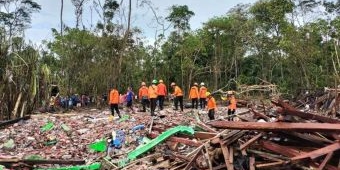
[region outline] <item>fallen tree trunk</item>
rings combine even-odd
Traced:
[[[20,118],[19,118],[3,122],[0,123],[0,128],[4,128],[5,126],[13,124],[19,122],[21,120],[26,120],[30,119],[30,116],[25,116]]]

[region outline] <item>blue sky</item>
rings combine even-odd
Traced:
[[[189,9],[195,13],[190,22],[192,30],[202,27],[202,23],[206,22],[209,18],[213,18],[215,16],[220,16],[225,14],[233,7],[240,3],[246,4],[256,2],[256,0],[150,0],[153,7],[157,10],[157,15],[165,17],[169,12],[169,8],[173,5],[188,5]],[[59,31],[60,25],[60,0],[36,0],[36,2],[40,4],[42,8],[40,12],[33,15],[32,19],[31,28],[27,29],[26,34],[26,39],[30,40],[34,43],[40,44],[41,40],[45,39],[50,40],[52,37],[51,32],[51,28],[57,28]],[[132,26],[137,27],[141,29],[145,38],[152,41],[154,36],[156,23],[154,19],[152,11],[145,7],[137,7],[137,3],[142,0],[133,0],[132,21]],[[75,27],[75,19],[74,8],[70,0],[64,0],[64,12],[63,19],[67,26],[71,27]],[[89,0],[84,10],[83,18],[83,22],[86,27],[90,27],[91,23],[91,12],[90,8],[93,0]],[[97,13],[93,10],[92,15],[92,22],[94,26],[98,19]]]

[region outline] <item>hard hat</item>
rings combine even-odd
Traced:
[[[152,84],[157,84],[157,80],[155,78],[152,82]]]
[[[173,83],[172,81],[171,86],[175,86],[176,85],[174,81]]]
[[[147,83],[143,82],[142,81],[141,86],[146,86],[146,84]]]
[[[232,95],[233,93],[233,91],[227,91],[228,96],[229,95]]]
[[[159,79],[159,83],[163,83],[163,82],[162,78],[160,81]]]
[[[196,82],[193,84],[196,86],[198,86],[198,83]]]
[[[206,96],[210,96],[212,94],[210,92],[206,92]]]
[[[201,82],[200,85],[203,86],[205,85],[204,82]]]

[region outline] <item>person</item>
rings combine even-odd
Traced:
[[[150,104],[151,116],[155,116],[155,112],[154,114],[155,111],[157,99],[158,96],[157,91],[158,91],[157,88],[157,80],[153,80],[152,83],[152,84],[153,85],[149,86],[148,91],[150,102]]]
[[[217,109],[216,102],[214,98],[211,94],[210,92],[206,92],[207,100],[207,102],[208,116],[210,120],[214,120],[215,119],[214,114],[215,116],[215,110]]]
[[[159,109],[162,110],[165,108],[163,107],[166,94],[167,94],[167,90],[166,86],[163,81],[164,80],[159,80],[159,84],[157,85],[158,101],[159,105]]]
[[[199,94],[198,87],[198,83],[195,82],[191,88],[190,91],[189,95],[189,99],[191,99],[192,103],[192,109],[194,109],[194,108],[198,109],[198,100]]]
[[[175,98],[174,97],[175,110],[178,110],[178,102],[180,103],[180,107],[182,112],[183,112],[183,93],[180,87],[175,84],[177,83],[173,82],[172,81],[171,86],[173,89],[174,90],[173,95]]]
[[[134,94],[131,87],[128,87],[127,91],[126,98],[127,105],[126,105],[134,114],[134,111],[132,105],[133,104]]]
[[[109,102],[112,116],[114,116],[114,112],[116,111],[120,119],[121,117],[118,106],[119,102],[119,98],[120,96],[118,90],[116,88],[112,88],[111,92],[110,90],[109,98]]]
[[[229,101],[228,104],[229,104],[228,107],[228,112],[229,120],[233,120],[231,116],[232,115],[234,115],[236,110],[237,105],[236,107],[237,102],[235,98],[234,93],[233,91],[227,91],[227,100]]]
[[[201,109],[205,109],[206,103],[207,105],[206,100],[207,95],[206,97],[207,88],[205,86],[204,82],[201,82],[200,85],[201,86],[199,90],[200,106]]]
[[[140,87],[138,96],[141,102],[143,108],[142,112],[146,112],[146,107],[149,103],[148,88],[147,89],[146,84],[147,83],[143,82],[141,83],[141,87]]]

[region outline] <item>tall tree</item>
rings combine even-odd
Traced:
[[[1,2],[0,0],[0,9],[4,9],[0,11],[0,24],[4,26],[5,30],[9,36],[10,39],[13,35],[21,34],[24,29],[28,27],[31,21],[31,17],[33,12],[38,12],[41,10],[41,6],[37,3],[32,0],[9,0],[11,1],[6,0],[2,0]]]

